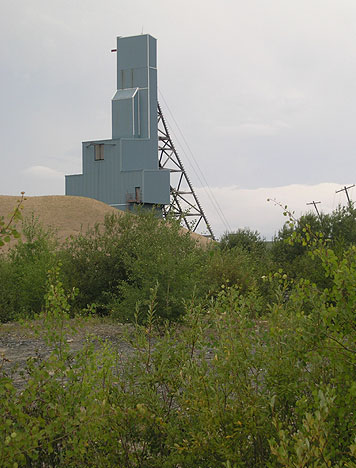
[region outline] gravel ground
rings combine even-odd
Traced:
[[[24,382],[24,378],[21,374],[21,370],[25,368],[27,360],[31,357],[36,357],[45,358],[50,354],[51,350],[40,337],[38,337],[30,327],[15,323],[0,324],[0,376],[2,370],[6,373],[12,371],[15,385],[17,388],[21,388]],[[104,340],[110,342],[122,354],[129,354],[133,351],[123,337],[128,330],[128,326],[117,323],[93,320],[89,320],[82,323],[77,329],[77,333],[68,334],[66,338],[72,352],[80,350],[89,335],[91,340],[99,347],[100,342]],[[34,321],[31,326],[37,326]]]

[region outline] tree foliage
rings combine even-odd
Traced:
[[[136,218],[128,216],[107,218],[104,225],[70,241],[59,254],[43,232],[30,228],[29,245],[19,244],[0,266],[11,270],[18,263],[30,278],[41,273],[43,265],[49,266],[38,322],[31,322],[52,352],[48,358],[32,357],[26,362],[24,387],[18,392],[13,377],[0,361],[0,467],[110,467],[123,466],[131,468],[290,467],[303,468],[356,467],[356,321],[356,247],[351,233],[353,222],[349,212],[340,210],[329,217],[331,228],[321,232],[314,217],[291,221],[276,244],[286,255],[284,262],[303,258],[317,265],[318,282],[311,280],[311,271],[306,268],[288,275],[280,266],[282,260],[257,255],[239,245],[201,249],[173,223],[164,223],[146,213]],[[124,352],[105,342],[96,348],[89,336],[80,351],[71,352],[68,339],[75,331],[71,317],[76,310],[88,304],[88,299],[96,301],[96,308],[122,319],[130,318],[132,323],[126,330]],[[42,253],[44,259],[32,271],[30,267]],[[37,288],[37,294],[43,294],[42,286]]]
[[[255,295],[242,295],[236,287],[226,288],[209,304],[187,303],[183,322],[180,327],[157,327],[156,311],[158,286],[151,288],[145,323],[135,322],[127,337],[131,352],[122,357],[106,343],[96,352],[89,340],[75,356],[68,346],[70,303],[74,293],[66,293],[56,269],[50,273],[44,311],[38,328],[53,350],[48,359],[30,359],[27,364],[28,380],[22,392],[17,393],[10,375],[0,371],[0,463],[4,468],[16,466],[135,467],[243,467],[356,467],[355,417],[356,397],[356,341],[354,312],[356,303],[356,250],[354,246],[340,258],[320,238],[314,242],[313,255],[320,257],[326,275],[331,278],[331,288],[322,290],[307,280],[292,281],[282,274],[274,276],[275,297],[268,314],[256,320],[252,313]],[[286,301],[283,295],[286,286],[290,288],[290,296]],[[306,304],[314,305],[308,313],[304,313]]]
[[[324,274],[320,259],[309,255],[310,245],[308,235],[312,232],[322,236],[337,255],[343,255],[344,251],[351,246],[356,244],[356,212],[352,205],[347,207],[338,206],[336,210],[329,214],[323,214],[319,217],[313,213],[309,213],[298,218],[287,221],[272,243],[271,252],[273,261],[287,272],[289,276],[299,278],[307,278],[315,282],[321,286],[328,286],[328,280]],[[300,237],[300,242],[293,242],[296,237]]]
[[[266,244],[264,240],[258,232],[259,231],[253,231],[247,228],[239,229],[234,232],[227,232],[221,237],[220,244],[221,249],[232,249],[237,247],[245,251],[256,255],[264,253],[266,249]]]
[[[46,290],[47,272],[56,263],[56,242],[53,234],[50,230],[46,230],[42,227],[37,218],[32,215],[28,218],[24,219],[22,223],[22,237],[12,249],[5,255],[0,256],[0,320],[5,321],[21,317],[32,317],[37,314],[42,310],[44,303],[44,297]]]
[[[182,232],[177,221],[164,222],[156,218],[155,213],[142,211],[137,217],[127,213],[106,217],[103,226],[98,226],[86,233],[70,241],[63,253],[63,272],[68,285],[80,288],[76,307],[83,308],[94,301],[100,313],[109,314],[123,320],[132,320],[136,309],[145,309],[151,288],[158,284],[157,297],[157,312],[162,318],[178,319],[184,311],[183,301],[191,297],[197,287],[203,252],[187,232]]]

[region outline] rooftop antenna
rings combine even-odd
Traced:
[[[306,205],[313,205],[316,211],[318,217],[321,222],[321,216],[319,211],[317,207],[317,204],[319,204],[322,202],[318,201],[317,202],[313,200],[312,202],[306,203]]]
[[[344,191],[345,191],[345,195],[346,194],[349,206],[349,208],[352,208],[352,203],[349,196],[348,191],[350,189],[356,186],[355,185],[355,184],[352,185],[347,187],[345,186],[341,189],[335,192],[338,193]]]

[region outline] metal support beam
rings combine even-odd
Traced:
[[[196,232],[198,227],[201,232],[207,237],[215,239],[213,232],[187,174],[171,138],[159,102],[158,105],[158,135],[159,167],[171,170],[171,181],[170,190],[171,198],[170,205],[166,205],[163,210],[164,217],[171,216],[180,219],[183,225],[192,232]],[[174,180],[173,173],[177,180]]]

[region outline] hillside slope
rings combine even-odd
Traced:
[[[122,214],[123,212],[97,200],[84,197],[72,196],[37,196],[35,197],[26,197],[23,206],[23,216],[27,217],[33,214],[37,217],[44,226],[50,227],[56,231],[58,239],[62,242],[71,235],[76,236],[81,232],[85,232],[97,223],[102,223],[106,215],[115,214]],[[6,219],[16,206],[19,197],[0,195],[0,216],[4,216]],[[198,234],[192,233],[192,236],[202,245],[206,245],[210,240]]]

